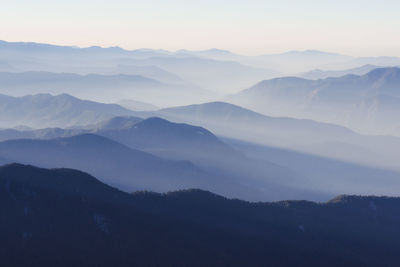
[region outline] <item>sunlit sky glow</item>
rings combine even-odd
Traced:
[[[148,48],[174,50],[183,49],[199,50],[213,48],[227,49],[240,54],[252,55],[282,52],[289,50],[315,49],[357,56],[400,56],[400,0],[281,0],[277,1],[261,0],[236,1],[210,0],[195,1],[187,0],[171,0],[167,1],[155,0],[139,1],[129,0],[6,0],[1,2],[0,15],[0,39],[8,41],[25,41],[40,42],[64,45],[89,46],[93,45],[106,46],[120,46],[127,49]]]

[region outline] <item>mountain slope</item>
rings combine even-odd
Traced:
[[[238,106],[221,102],[209,103],[164,109],[157,111],[157,115],[173,121],[189,123],[202,126],[212,131],[217,135],[259,144],[299,151],[370,166],[399,170],[396,159],[399,157],[400,141],[399,137],[362,135],[338,125],[309,120],[266,116]]]
[[[248,89],[244,90],[238,94],[230,97],[230,101],[253,109],[260,112],[277,116],[285,116],[306,118],[341,124],[365,133],[393,135],[400,134],[392,129],[391,123],[398,125],[396,121],[396,113],[388,113],[387,123],[384,125],[369,123],[369,117],[374,115],[374,109],[364,113],[360,116],[353,115],[362,112],[361,106],[367,99],[382,96],[400,98],[400,91],[398,90],[400,83],[400,68],[379,68],[373,70],[362,76],[352,75],[348,75],[341,77],[316,80],[309,80],[291,77],[287,77],[263,81]]]
[[[6,127],[8,128],[21,125],[37,128],[52,127],[65,127],[77,125],[82,125],[99,122],[117,116],[132,115],[133,112],[114,104],[104,104],[78,99],[66,94],[53,96],[49,94],[39,94],[37,95],[29,95],[22,97],[13,97],[4,95],[0,95],[0,127]]]
[[[187,162],[169,161],[158,158],[150,154],[128,148],[114,141],[92,134],[86,134],[71,137],[46,140],[32,140],[26,139],[7,141],[0,143],[0,155],[10,160],[20,162],[33,164],[45,167],[69,167],[83,170],[91,173],[103,179],[108,178],[107,183],[115,185],[125,190],[142,189],[150,189],[158,191],[166,191],[178,188],[185,188],[206,183],[207,175],[198,170],[191,164]],[[209,179],[207,182],[212,183]]]
[[[192,160],[197,159],[217,160],[223,157],[238,155],[238,153],[222,142],[214,135],[206,129],[186,124],[173,123],[157,117],[153,117],[141,121],[124,129],[112,129],[108,130],[104,128],[97,133],[101,135],[117,141],[133,148],[149,151],[153,153],[159,153],[166,156],[178,157],[182,159],[188,159]]]
[[[315,80],[320,79],[324,79],[332,77],[339,77],[351,74],[354,75],[364,75],[369,72],[373,70],[381,67],[375,65],[367,64],[360,67],[350,69],[342,70],[322,70],[318,69],[303,73],[300,74],[301,77],[307,79]]]
[[[131,98],[139,101],[153,103],[162,106],[173,103],[179,103],[177,97],[179,96],[190,102],[197,98],[200,99],[206,99],[211,93],[191,85],[183,84],[168,84],[139,75],[115,74],[110,75],[98,74],[87,74],[83,75],[72,73],[62,73],[38,71],[29,71],[27,72],[0,72],[0,93],[11,94],[14,96],[21,96],[29,94],[47,93],[56,94],[61,94],[65,93],[73,95],[76,97],[109,103],[118,101],[122,99]],[[175,102],[166,102],[174,100],[172,96],[176,97]],[[160,97],[155,99],[154,96]],[[165,100],[162,103],[161,99]]]
[[[274,77],[276,72],[261,68],[251,67],[238,62],[226,60],[217,60],[159,50],[141,49],[129,51],[118,47],[103,48],[99,47],[93,47],[83,48],[33,43],[15,43],[2,41],[0,45],[0,54],[5,63],[4,67],[9,72],[37,71],[74,73],[83,74],[95,73],[107,75],[112,75],[120,73],[142,75],[162,81],[171,80],[174,85],[167,88],[171,91],[179,91],[181,95],[190,90],[184,97],[188,98],[197,92],[197,98],[208,93],[198,89],[199,87],[216,92],[223,93],[227,92],[231,93],[236,92],[242,88],[249,86],[259,80],[267,78]],[[129,95],[119,95],[119,98],[112,101],[130,97],[140,101],[149,102],[161,107],[163,102],[151,102],[151,95],[146,94],[137,99],[137,93]],[[168,101],[178,100],[178,95]],[[164,94],[161,98],[166,98],[169,94]],[[141,95],[146,93],[140,90]],[[179,105],[175,102],[170,105]],[[179,81],[180,77],[184,82]],[[158,89],[158,93],[163,92]]]
[[[399,198],[340,196],[326,203],[315,203],[303,201],[288,201],[269,203],[252,203],[228,199],[200,190],[191,190],[161,194],[141,192],[131,195],[114,189],[79,171],[64,169],[47,170],[24,165],[12,164],[0,168],[0,228],[1,262],[8,266],[19,266],[23,265],[38,266],[48,265],[67,266],[75,265],[118,266],[146,265],[157,266],[220,266],[222,262],[230,266],[263,266],[267,265],[280,266],[306,265],[311,266],[375,266],[379,265],[397,266],[397,247],[400,241],[400,233],[397,226],[400,222]]]
[[[284,194],[289,198],[296,196],[315,200],[326,199],[327,196],[312,192],[304,182],[304,178],[291,170],[266,161],[254,160],[248,158],[240,152],[223,143],[214,135],[206,129],[186,124],[177,124],[158,118],[151,118],[143,120],[135,117],[116,117],[98,124],[86,126],[82,128],[66,129],[42,129],[30,131],[19,131],[12,129],[0,130],[0,140],[6,140],[26,138],[42,139],[62,138],[88,133],[94,133],[118,142],[135,150],[141,150],[168,160],[190,160],[216,180],[207,179],[202,186],[213,188],[213,186],[219,186],[223,194],[234,194],[231,196],[254,199],[276,199],[282,199]],[[237,185],[241,184],[243,188],[238,187],[235,193],[229,192],[227,184],[225,189],[221,188],[223,180]],[[251,195],[245,191],[253,190],[260,191]],[[126,170],[130,167],[125,166],[121,166],[119,171]],[[111,158],[113,162],[117,158]],[[101,166],[100,171],[105,167]],[[104,148],[105,153],[108,148]],[[61,150],[65,150],[64,146]]]
[[[201,168],[186,160],[172,160],[164,159],[142,151],[128,147],[107,138],[92,134],[83,134],[70,137],[45,140],[22,139],[0,142],[0,156],[10,162],[16,162],[52,168],[61,167],[75,168],[89,173],[98,177],[107,183],[126,191],[140,190],[149,190],[163,192],[194,187],[213,191],[226,196],[250,200],[277,200],[285,198],[299,198],[320,200],[327,199],[330,195],[317,193],[304,188],[289,185],[289,181],[295,179],[295,174],[284,170],[284,168],[278,168],[283,174],[272,171],[264,175],[262,180],[212,168]]]
[[[331,124],[322,123],[310,120],[303,120],[288,118],[278,118],[266,116],[235,105],[223,102],[212,102],[203,104],[169,108],[156,111],[156,113],[171,120],[180,121],[200,125],[212,130],[215,134],[241,139],[250,140],[254,142],[261,141],[277,145],[292,145],[298,142],[315,142],[319,140],[326,140],[338,138],[346,136],[350,136],[354,133],[343,127]]]

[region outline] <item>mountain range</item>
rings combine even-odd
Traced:
[[[256,169],[252,170],[245,163],[240,166],[246,166],[248,171],[234,172],[234,168],[227,172],[226,167],[217,165],[210,166],[206,163],[213,160],[200,161],[198,166],[187,160],[191,158],[203,158],[212,154],[212,150],[205,153],[200,151],[193,155],[192,150],[177,144],[164,151],[157,156],[122,144],[97,134],[91,134],[85,133],[69,137],[46,139],[17,139],[0,142],[0,158],[4,158],[8,162],[17,162],[51,168],[64,167],[82,170],[99,177],[102,181],[117,187],[124,191],[149,190],[160,192],[191,188],[199,188],[216,192],[225,196],[251,200],[274,200],[286,198],[299,198],[320,200],[328,198],[329,194],[321,194],[295,184],[289,185],[296,175],[288,169],[264,162],[264,173]],[[221,143],[221,147],[231,153],[224,153],[228,159],[233,153],[241,155]],[[123,130],[119,136],[125,137]],[[156,140],[152,142],[157,144],[161,140]],[[218,150],[217,145],[213,150]]]
[[[325,70],[317,69],[306,72],[299,75],[302,78],[313,80],[324,79],[332,77],[340,77],[351,74],[354,75],[364,75],[373,70],[378,68],[382,68],[382,67],[369,64],[367,64],[360,67],[350,69],[340,70]]]
[[[95,123],[117,116],[133,115],[134,112],[115,104],[106,104],[83,100],[64,94],[53,96],[49,94],[38,94],[36,95],[28,95],[21,97],[15,97],[4,95],[0,95],[0,127],[9,128],[22,125],[35,128],[56,127],[65,127]]]
[[[141,117],[158,116],[177,122],[183,122],[204,127],[215,133],[216,135],[264,145],[292,150],[360,164],[399,171],[396,159],[399,155],[400,141],[399,137],[383,136],[373,136],[360,134],[337,124],[323,123],[314,120],[267,116],[232,104],[221,102],[208,103],[163,109],[153,112],[140,114]]]
[[[64,138],[87,133],[99,135],[118,142],[130,148],[143,151],[168,160],[189,160],[209,175],[215,177],[224,177],[235,183],[246,183],[248,187],[256,188],[271,191],[267,188],[281,185],[280,190],[276,191],[289,197],[288,192],[304,191],[300,196],[305,199],[316,200],[326,200],[330,196],[340,193],[357,194],[368,192],[375,194],[396,195],[397,186],[400,176],[398,170],[393,171],[370,167],[349,162],[298,152],[290,148],[282,149],[247,143],[243,141],[223,138],[223,141],[204,128],[180,123],[174,123],[158,118],[143,119],[135,117],[116,117],[97,124],[69,129],[52,128],[35,130],[22,130],[10,129],[0,130],[0,141],[29,138],[41,140],[45,139]],[[257,195],[251,196],[240,191],[231,196],[260,200],[267,196]],[[373,139],[366,139],[364,143],[369,143],[373,146],[384,147],[382,143],[377,145]],[[394,140],[386,143],[395,150],[399,143]],[[347,148],[342,146],[340,150],[356,152],[353,147],[348,145]],[[365,149],[358,152],[360,157],[365,156]],[[354,135],[354,139],[361,140],[366,137]],[[108,150],[99,143],[98,149]],[[121,167],[116,173],[126,170],[126,167]],[[13,159],[22,162],[27,162],[18,157]],[[278,195],[274,195],[274,199],[283,199]],[[322,195],[314,194],[315,190],[320,191]],[[215,180],[210,185],[219,184]],[[64,165],[71,168],[77,165]],[[290,191],[281,186],[292,188]],[[148,170],[143,170],[146,176]],[[332,170],[328,174],[325,170]],[[315,162],[319,163],[317,169]],[[49,165],[56,167],[60,165]],[[386,160],[387,156],[381,159]]]
[[[141,49],[130,51],[117,47],[104,48],[96,47],[80,48],[76,47],[48,45],[49,44],[8,42],[2,41],[0,45],[1,71],[8,72],[20,72],[35,71],[65,73],[74,73],[84,75],[93,73],[105,75],[125,74],[130,75],[139,75],[183,88],[202,88],[216,92],[223,93],[228,92],[232,93],[249,86],[259,80],[276,76],[276,71],[261,68],[251,67],[235,61],[225,60],[218,60],[190,55],[185,55],[165,51],[146,49]],[[145,99],[138,99],[146,102]]]
[[[210,92],[188,84],[169,84],[138,75],[116,74],[112,75],[94,74],[87,74],[83,75],[71,73],[65,73],[31,71],[27,72],[0,72],[0,93],[16,96],[23,96],[29,94],[47,93],[56,94],[69,94],[81,98],[108,103],[113,102],[117,102],[124,99],[146,102],[161,106],[175,105],[210,99],[209,98],[214,95]]]
[[[381,68],[375,69],[362,76],[354,75],[348,75],[341,77],[316,80],[310,80],[294,77],[286,77],[263,81],[250,88],[230,97],[229,100],[234,103],[248,107],[260,112],[277,116],[286,116],[312,119],[340,124],[358,131],[371,134],[399,135],[399,125],[396,119],[399,113],[396,103],[399,97],[400,68]]]
[[[316,194],[307,188],[301,175],[275,164],[262,160],[253,160],[249,159],[239,151],[233,149],[222,142],[214,135],[206,129],[186,124],[174,123],[158,118],[150,118],[143,120],[136,117],[115,117],[115,118],[91,125],[69,129],[53,128],[33,130],[22,130],[10,129],[0,130],[0,141],[16,139],[15,143],[22,143],[18,148],[21,153],[24,140],[17,139],[35,139],[29,141],[40,145],[44,140],[64,143],[59,138],[68,140],[83,134],[95,134],[117,142],[136,151],[138,150],[172,161],[178,160],[183,161],[189,160],[202,170],[205,176],[214,177],[216,181],[210,181],[211,178],[206,178],[210,186],[219,185],[224,179],[233,183],[240,184],[245,181],[246,187],[231,192],[236,197],[258,199],[269,197],[280,199],[285,195],[289,198],[297,195],[307,199],[327,199],[323,194]],[[75,156],[65,155],[68,159],[56,160],[57,156],[49,160],[45,157],[53,157],[45,153],[38,163],[39,158],[28,154],[24,156],[18,155],[10,160],[50,167],[62,167],[85,168],[84,163],[80,164]],[[130,168],[135,166],[131,163],[126,166],[120,162],[117,170],[113,170],[115,176],[125,177],[129,178]],[[96,161],[92,169],[84,169],[84,170],[103,178],[102,174],[93,173],[93,169],[96,169],[97,159],[91,159],[88,154],[86,161]],[[102,150],[107,154],[107,148],[99,141],[95,149]],[[125,156],[117,151],[117,156],[106,155],[111,157],[110,162]],[[70,162],[72,157],[74,165],[54,165],[63,162]],[[143,171],[143,175],[152,175],[153,171],[148,169]],[[96,152],[82,143],[83,146],[95,156]],[[251,194],[246,191],[252,189],[260,192]],[[4,149],[0,149],[0,154],[4,151],[5,155],[7,151],[7,144]],[[64,148],[53,148],[62,152]],[[223,190],[220,194],[224,194],[229,190]],[[52,165],[41,165],[51,162]],[[101,164],[100,169],[106,167]],[[78,155],[80,151],[75,151]],[[148,188],[154,190],[152,186]]]
[[[112,47],[104,48],[96,46],[84,48],[36,43],[10,42],[0,41],[0,71],[9,72],[41,71],[60,72],[83,74],[93,73],[111,75],[119,74],[140,75],[167,83],[180,83],[185,82],[217,92],[232,93],[249,86],[260,80],[310,71],[316,69],[323,69],[329,71],[357,68],[367,64],[381,66],[395,66],[400,65],[400,59],[396,57],[354,57],[315,50],[291,51],[278,54],[271,54],[255,56],[243,56],[228,51],[215,48],[201,51],[179,50],[175,52],[163,50],[146,49],[126,50],[119,47]]]
[[[42,169],[30,166],[11,164],[0,168],[1,211],[0,215],[1,253],[2,262],[8,266],[34,265],[55,265],[60,266],[85,265],[108,266],[112,265],[125,266],[139,265],[168,266],[186,265],[195,266],[219,266],[223,263],[232,266],[256,265],[291,266],[296,265],[323,266],[396,266],[398,257],[397,248],[400,238],[400,233],[397,226],[400,222],[398,198],[377,197],[340,196],[325,203],[316,203],[304,201],[287,201],[268,203],[252,203],[236,200],[230,200],[206,191],[190,190],[159,194],[147,192],[125,193],[112,188],[100,182],[91,176],[79,171],[68,169]]]
[[[78,134],[87,133],[96,133],[116,140],[134,148],[145,149],[139,143],[134,141],[138,130],[131,127],[143,118],[160,117],[173,121],[198,125],[210,130],[217,135],[277,147],[281,147],[334,158],[353,161],[374,166],[387,167],[398,170],[397,164],[394,159],[398,157],[399,139],[394,137],[374,137],[361,135],[341,126],[309,120],[266,116],[228,103],[217,102],[164,109],[148,112],[141,112],[128,110],[116,105],[105,104],[81,100],[67,95],[52,96],[48,95],[36,95],[17,98],[4,96],[2,109],[3,127],[8,128],[22,125],[40,129],[36,131],[22,128],[18,129],[5,129],[0,132],[0,140],[7,140],[11,138],[48,138],[67,137]],[[195,155],[196,148],[181,154],[167,149],[163,146],[155,148],[163,143],[162,142],[146,148],[148,152],[174,158],[185,159],[185,156]],[[210,153],[200,155],[202,159],[209,158],[208,163],[213,159],[231,159],[232,157],[221,157],[218,153],[214,156]],[[136,116],[126,121],[122,119],[108,120],[120,115],[129,116]],[[118,123],[126,126],[125,133],[117,127]],[[393,110],[397,108],[394,98],[390,98]],[[117,135],[112,135],[112,130],[119,130]],[[197,157],[190,157],[191,161]],[[163,139],[159,133],[158,138]],[[390,107],[386,102],[385,107]],[[197,130],[193,130],[195,136]],[[383,101],[390,102],[384,98]],[[197,151],[206,151],[201,149]]]

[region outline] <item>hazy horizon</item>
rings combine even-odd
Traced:
[[[197,50],[205,50],[211,48],[225,49],[243,55],[253,55],[272,54],[295,50],[317,50],[333,52],[353,56],[400,56],[400,20],[396,11],[400,9],[400,3],[393,0],[383,1],[321,1],[309,0],[295,3],[285,0],[278,3],[271,1],[204,1],[200,3],[192,1],[153,1],[149,3],[121,0],[111,2],[103,1],[55,1],[41,0],[33,2],[25,0],[4,2],[0,15],[0,23],[8,26],[0,28],[0,39],[11,41],[18,41],[46,43],[84,47],[95,45],[104,47],[119,46],[130,50],[142,48],[165,49],[171,51],[182,49]]]

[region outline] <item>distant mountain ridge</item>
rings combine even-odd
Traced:
[[[151,113],[151,116],[157,115],[175,122],[182,122],[199,125],[208,129],[217,135],[254,143],[300,151],[317,155],[369,165],[399,170],[397,162],[393,160],[399,156],[400,142],[399,137],[362,135],[338,124],[324,123],[314,120],[267,116],[232,104],[221,102],[212,102],[203,104],[162,109]],[[289,84],[296,84],[298,80],[307,81],[299,78],[282,79]],[[266,107],[265,103],[260,102],[261,107]],[[281,87],[281,83],[276,83]],[[258,99],[263,99],[260,95]]]
[[[344,70],[324,70],[318,69],[303,73],[299,74],[302,78],[315,80],[318,79],[324,79],[332,77],[339,77],[344,76],[349,74],[358,75],[363,75],[373,70],[378,68],[382,68],[382,67],[370,64],[368,64],[360,67]]]
[[[0,130],[0,140],[14,140],[0,143],[0,155],[5,155],[9,162],[13,160],[48,167],[72,167],[84,170],[103,178],[106,173],[111,173],[106,177],[112,177],[116,186],[123,188],[146,188],[158,191],[183,188],[191,184],[204,189],[211,188],[222,194],[226,194],[245,199],[281,198],[284,194],[290,198],[296,195],[312,199],[326,199],[325,194],[315,194],[299,182],[293,183],[295,176],[300,182],[302,177],[288,169],[268,162],[248,159],[245,155],[222,142],[210,132],[203,128],[185,124],[177,124],[158,118],[151,118],[143,120],[133,117],[117,117],[110,120],[83,128],[63,129],[43,129],[30,131]],[[184,162],[189,160],[196,164],[190,169],[184,164],[179,165],[177,161]],[[34,147],[44,146],[41,156],[35,156]],[[81,147],[73,146],[75,140],[81,140]],[[130,181],[131,175],[140,176]],[[112,144],[111,140],[119,142],[123,147],[117,143]],[[91,137],[87,133],[99,135]],[[24,138],[29,138],[37,140],[24,140]],[[22,152],[25,145],[26,153]],[[134,151],[129,152],[128,147]],[[154,159],[149,158],[150,153]]]
[[[301,197],[315,199],[327,198],[327,194],[321,194],[296,186],[287,186],[287,180],[293,178],[294,174],[282,168],[276,168],[265,174],[263,180],[258,180],[253,177],[248,176],[244,185],[243,176],[213,168],[206,168],[194,164],[186,159],[176,160],[167,159],[127,146],[105,137],[93,134],[79,134],[69,137],[48,139],[44,140],[30,139],[19,139],[0,142],[0,158],[4,158],[8,162],[16,162],[50,168],[64,167],[78,169],[99,177],[102,181],[126,191],[147,190],[163,192],[194,187],[217,192],[223,195],[243,199],[263,200],[270,199],[281,199],[284,195],[290,198]],[[274,180],[278,177],[285,178],[286,182]]]
[[[253,133],[254,142],[257,138],[257,134],[267,141],[266,136],[277,139],[276,142],[288,142],[291,138],[291,134],[298,135],[313,136],[312,138],[322,137],[329,138],[330,135],[350,135],[353,133],[344,127],[331,124],[326,124],[310,120],[302,120],[282,117],[280,118],[266,116],[241,107],[239,106],[224,102],[210,102],[202,104],[183,106],[163,109],[156,111],[156,113],[169,119],[175,121],[181,121],[195,124],[203,126],[211,130],[220,135],[236,138]]]
[[[377,111],[372,105],[367,112],[362,112],[367,99],[382,98],[381,96],[400,98],[399,88],[400,84],[400,68],[393,67],[389,68],[377,68],[362,76],[348,75],[336,78],[329,78],[317,80],[310,80],[292,77],[286,77],[263,81],[248,89],[242,91],[228,99],[234,103],[242,105],[263,113],[275,116],[289,116],[313,119],[340,124],[364,132],[374,134],[399,135],[396,118],[400,110],[391,108],[386,109],[383,104]],[[386,118],[378,113],[386,113]],[[379,119],[374,119],[375,115]]]
[[[165,83],[139,75],[117,74],[79,74],[63,72],[62,73],[45,71],[28,71],[24,72],[0,72],[0,93],[9,94],[15,96],[19,96],[42,93],[61,94],[67,93],[76,97],[109,103],[118,101],[122,99],[132,99],[159,104],[162,106],[172,102],[172,98],[175,98],[175,103],[179,103],[177,96],[185,98],[190,102],[194,99],[206,99],[210,96],[210,92],[190,85],[180,84],[171,84]]]
[[[67,94],[63,94],[54,96],[49,94],[38,94],[36,95],[29,95],[21,97],[13,97],[4,95],[0,95],[0,127],[7,128],[23,125],[35,128],[56,127],[64,127],[96,123],[117,116],[122,116],[133,115],[134,112],[114,104],[106,104],[83,100],[73,97]]]
[[[131,149],[107,138],[91,134],[83,134],[71,137],[45,140],[34,140],[24,139],[7,141],[0,143],[0,154],[10,161],[33,164],[45,167],[69,167],[83,170],[105,179],[107,178],[106,182],[125,190],[151,189],[157,191],[167,191],[174,188],[180,187],[184,188],[192,183],[200,185],[206,183],[207,174],[203,173],[189,162],[168,161],[138,150]]]
[[[115,74],[137,74],[147,76],[153,79],[173,84],[170,88],[170,91],[177,87],[188,90],[201,89],[216,93],[235,92],[256,82],[267,77],[275,77],[277,71],[246,65],[240,62],[223,59],[219,60],[187,54],[167,52],[162,50],[140,49],[130,51],[117,47],[104,48],[98,47],[92,47],[84,48],[33,43],[15,43],[3,41],[0,45],[0,55],[4,62],[1,70],[10,72],[39,71],[72,73],[83,74],[94,73],[106,75]],[[148,102],[150,98],[146,97],[137,100]],[[119,99],[125,96],[120,93]],[[161,103],[153,103],[159,105]]]

